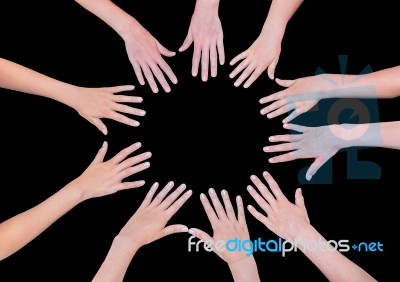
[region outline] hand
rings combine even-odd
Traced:
[[[195,11],[192,17],[187,36],[182,46],[178,51],[182,52],[188,49],[194,41],[194,50],[192,62],[192,74],[195,78],[197,75],[201,56],[202,80],[206,82],[208,78],[209,60],[211,65],[211,77],[217,77],[217,61],[219,55],[219,63],[223,66],[225,59],[223,40],[223,32],[220,20],[218,16],[218,2],[209,3],[208,1],[201,0],[197,0]]]
[[[276,182],[268,172],[264,172],[263,175],[269,186],[270,190],[267,188],[257,176],[251,176],[251,180],[257,188],[258,193],[250,184],[247,189],[250,194],[267,215],[266,216],[259,212],[250,204],[248,207],[249,212],[258,220],[263,223],[266,227],[277,235],[285,240],[289,240],[293,242],[298,235],[305,227],[310,225],[310,221],[306,209],[303,196],[300,188],[296,190],[295,199],[295,204],[292,204],[284,195]]]
[[[205,195],[201,193],[200,198],[208,218],[212,226],[213,232],[213,238],[202,230],[191,228],[188,232],[205,242],[207,241],[214,242],[221,240],[226,242],[233,239],[237,238],[242,241],[247,240],[250,238],[246,222],[242,200],[240,196],[237,196],[236,200],[237,204],[237,217],[235,216],[235,212],[233,208],[226,189],[221,192],[224,204],[224,208],[219,200],[215,190],[211,188],[209,191],[209,195],[213,203],[214,209]],[[225,249],[221,251],[214,248],[214,243],[210,247],[218,256],[230,265],[238,262],[247,258],[246,252],[238,252],[240,251],[230,252]],[[215,208],[216,214],[214,211]]]
[[[170,68],[161,55],[169,57],[174,57],[175,52],[170,51],[163,46],[142,26],[137,21],[132,21],[127,33],[122,36],[125,42],[127,53],[130,61],[133,67],[138,80],[141,85],[145,84],[143,76],[144,75],[154,93],[158,93],[158,88],[154,78],[154,75],[166,93],[172,91],[167,81],[164,76],[163,71],[174,84],[177,84],[177,79],[171,68]]]
[[[70,189],[76,189],[81,196],[83,200],[109,195],[121,190],[123,190],[140,187],[144,185],[145,181],[126,182],[122,182],[122,180],[145,169],[149,168],[150,164],[149,162],[141,163],[151,157],[151,153],[148,152],[126,159],[129,155],[141,147],[141,143],[136,143],[123,150],[111,159],[105,162],[103,161],[107,151],[108,145],[105,141],[101,148],[93,161],[80,177],[79,177],[69,184]]]
[[[120,103],[140,103],[144,100],[140,97],[136,97],[120,95],[113,95],[116,93],[133,90],[135,86],[116,86],[118,87],[102,88],[78,88],[77,95],[75,96],[73,108],[84,118],[98,128],[104,135],[108,134],[107,128],[100,118],[106,118],[135,127],[139,126],[139,122],[127,117],[121,113],[139,116],[144,116],[146,112]]]
[[[240,61],[241,62],[228,77],[235,78],[241,71],[242,73],[234,84],[237,88],[239,86],[248,78],[244,85],[244,89],[250,87],[253,82],[268,68],[268,75],[270,79],[274,79],[275,69],[279,59],[281,49],[281,45],[280,41],[273,39],[264,33],[261,34],[248,50],[244,51],[233,59],[230,63],[231,67]]]
[[[319,169],[326,162],[337,153],[340,149],[344,148],[343,142],[346,140],[342,140],[339,134],[340,130],[340,126],[336,125],[323,126],[319,127],[308,127],[290,124],[285,124],[284,128],[299,132],[302,134],[292,134],[272,136],[269,139],[270,142],[288,142],[282,144],[264,147],[264,152],[270,153],[291,151],[291,152],[268,159],[270,163],[275,163],[286,162],[298,159],[314,158],[315,160],[309,168],[306,174],[306,178],[309,182],[313,176]]]
[[[181,195],[186,190],[186,185],[182,184],[169,195],[168,194],[174,186],[174,182],[169,182],[154,199],[152,199],[159,185],[156,183],[152,186],[140,207],[127,223],[122,229],[119,235],[120,238],[125,238],[126,242],[130,242],[138,248],[171,234],[183,232],[187,232],[188,228],[186,226],[179,224],[167,226],[166,225],[171,218],[183,205],[190,197],[192,195],[192,191],[190,190]]]
[[[338,87],[336,83],[324,78],[321,74],[317,76],[313,76],[292,80],[282,80],[277,78],[275,82],[281,86],[288,88],[260,99],[260,104],[264,104],[275,101],[275,102],[266,107],[261,110],[261,115],[266,115],[270,119],[289,112],[289,111],[294,110],[290,115],[283,120],[283,123],[288,123],[303,113],[308,111],[316,105],[318,101],[324,98],[329,98],[329,96],[324,94],[324,92],[334,90]]]

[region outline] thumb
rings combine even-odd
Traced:
[[[175,56],[175,52],[171,51],[167,49],[163,46],[157,41],[156,42],[157,46],[160,53],[165,56],[170,57],[171,57]]]
[[[277,78],[275,80],[277,84],[283,87],[287,87],[285,88],[292,86],[296,80],[284,80]]]
[[[89,120],[93,125],[97,128],[105,135],[109,134],[108,133],[107,127],[105,125],[101,120],[102,119],[97,118],[93,118]]]
[[[278,57],[274,59],[271,63],[268,68],[268,75],[271,80],[275,80],[274,79],[275,70],[279,60],[279,57]]]
[[[108,147],[108,143],[106,142],[105,141],[100,149],[92,162],[92,164],[100,163],[104,161],[104,158],[107,152]]]
[[[177,225],[172,225],[168,226],[161,230],[161,234],[160,235],[157,239],[159,239],[169,235],[177,233],[181,233],[188,232],[188,230],[187,226],[179,224],[175,224]]]
[[[299,188],[296,190],[295,197],[295,203],[297,206],[305,209],[305,205],[304,198],[302,194],[302,190],[303,189]]]
[[[185,51],[189,48],[193,41],[193,39],[190,31],[189,31],[186,38],[183,43],[183,44],[179,49],[180,52],[184,52]]]

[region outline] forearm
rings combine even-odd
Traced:
[[[348,259],[328,244],[327,240],[310,225],[304,228],[298,235],[295,240],[299,249],[310,259],[325,276],[330,281],[352,281],[356,282],[377,281],[361,268]],[[312,241],[318,243],[320,247],[314,250],[304,248],[307,243]]]
[[[374,123],[354,125],[355,124],[343,124],[338,127],[337,131],[339,142],[341,143],[340,148],[357,147],[380,147],[400,150],[400,121],[396,121],[394,122]]]
[[[108,282],[112,282],[123,281],[123,279],[131,261],[134,256],[139,248],[138,246],[133,246],[131,240],[126,239],[121,236],[116,236],[109,251],[105,260],[96,274],[96,275],[92,281],[99,282],[103,281]]]
[[[262,34],[270,34],[271,36],[275,36],[276,40],[282,41],[285,31],[287,25],[289,21],[294,14],[300,6],[304,0],[293,0],[289,1],[283,0],[273,0],[271,4],[267,18],[265,22],[262,30]]]
[[[235,282],[255,282],[260,281],[260,280],[257,267],[255,260],[253,256],[251,256],[235,263],[229,265],[229,267]]]
[[[0,224],[0,260],[1,260],[11,255],[23,247],[39,235],[57,220],[78,204],[83,200],[80,194],[75,191],[73,187],[67,186],[40,204],[27,211],[20,214]]]
[[[108,25],[115,31],[124,39],[127,33],[136,31],[131,29],[133,28],[139,30],[142,26],[131,16],[116,5],[110,0],[74,0],[79,4],[87,10],[98,17]]]
[[[207,11],[216,13],[218,16],[218,12],[220,0],[197,0],[196,3],[195,10],[205,8],[207,9]]]
[[[53,99],[72,107],[75,99],[78,87],[56,80],[29,69],[7,60],[0,58],[0,87],[31,94],[38,95]]]

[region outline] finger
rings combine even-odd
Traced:
[[[157,46],[160,53],[161,54],[168,57],[172,57],[175,56],[176,53],[172,51],[169,50],[162,45],[157,41],[156,42]]]
[[[132,65],[134,69],[135,74],[138,80],[139,84],[143,86],[145,83],[144,76],[143,78],[142,70],[139,63],[135,61],[131,63],[133,64]]]
[[[298,207],[303,208],[305,209],[306,207],[305,206],[304,197],[303,197],[301,188],[298,188],[295,193],[295,203]]]
[[[193,190],[190,190],[185,193],[174,203],[167,209],[167,213],[172,217],[186,202],[191,196],[193,192],[191,191]]]
[[[202,68],[202,79],[204,82],[208,80],[209,64],[209,55],[210,49],[209,51],[209,46],[206,46],[202,48],[201,66]]]
[[[233,221],[237,221],[235,214],[235,212],[232,205],[227,191],[226,190],[222,190],[221,195],[223,200],[226,213],[229,219],[229,220]]]
[[[158,61],[158,65],[171,81],[173,84],[177,84],[178,81],[177,78],[172,70],[168,64],[162,59]]]
[[[150,167],[150,162],[146,162],[132,167],[130,167],[122,171],[118,174],[118,178],[122,180],[129,177]]]
[[[263,147],[263,151],[268,153],[279,152],[285,152],[294,150],[299,149],[299,145],[298,142],[295,142],[291,143],[285,143],[277,145]]]
[[[286,198],[282,192],[279,186],[275,180],[271,175],[271,174],[265,171],[264,170],[263,175],[264,179],[266,180],[272,192],[276,199]]]
[[[326,162],[330,158],[323,158],[319,157],[315,159],[315,160],[312,164],[307,171],[306,176],[306,178],[309,182],[312,178],[316,173]]]
[[[120,103],[139,103],[143,102],[143,98],[141,97],[132,96],[118,95],[114,95],[114,101]]]
[[[295,142],[299,141],[303,138],[303,134],[287,134],[285,135],[278,135],[269,137],[269,141],[272,142]]]
[[[223,37],[221,36],[222,37],[218,38],[217,42],[217,46],[219,58],[219,61],[220,65],[224,65],[225,61],[225,55],[224,48]]]
[[[292,124],[285,124],[282,126],[286,129],[292,130],[295,131],[302,133],[308,131],[308,127]]]
[[[160,234],[157,238],[156,240],[157,240],[166,236],[178,233],[184,233],[188,232],[188,227],[184,225],[178,224],[174,225],[172,225],[168,226],[163,229],[162,229]]]
[[[126,148],[121,151],[110,160],[112,163],[117,164],[121,162],[129,155],[134,152],[142,146],[143,145],[139,142],[136,143]]]
[[[158,93],[159,90],[158,89],[156,82],[155,82],[153,74],[150,69],[146,62],[140,65],[142,66],[143,72],[153,92],[154,93]]]
[[[277,78],[275,80],[277,84],[283,87],[287,87],[286,88],[291,86],[297,81],[295,80],[284,80]]]
[[[171,206],[172,203],[185,191],[186,187],[186,185],[185,184],[181,184],[180,186],[171,193],[160,203],[159,207],[163,209],[166,209]]]
[[[269,160],[270,163],[277,163],[286,162],[294,160],[299,159],[299,155],[298,154],[294,154],[294,152],[290,152],[288,153],[271,158]]]
[[[159,185],[156,181],[149,190],[149,191],[146,196],[141,205],[141,207],[146,207],[150,205],[153,197],[159,186]]]
[[[261,181],[257,176],[253,175],[251,176],[251,180],[261,194],[267,201],[271,206],[275,205],[276,201],[276,200],[269,190]]]
[[[272,225],[269,219],[269,218],[262,214],[253,207],[254,206],[248,205],[248,211],[258,220],[262,223],[270,230],[271,230],[271,225]]]
[[[261,75],[263,71],[259,68],[256,68],[244,85],[244,88],[246,88],[250,87],[257,78]]]
[[[148,159],[152,156],[151,152],[147,152],[127,159],[119,164],[117,168],[117,171],[122,171],[129,167],[131,167]]]
[[[246,225],[246,221],[244,209],[243,205],[243,201],[241,197],[242,196],[237,196],[236,199],[237,206],[238,220],[239,224],[243,225],[242,226]]]
[[[114,110],[120,112],[120,113],[124,113],[139,116],[143,116],[147,113],[145,111],[134,108],[126,105],[115,103],[113,107]]]
[[[114,111],[114,112],[111,113],[109,117],[111,119],[121,123],[124,124],[135,127],[137,127],[141,124],[139,122],[133,119],[127,117],[122,114],[119,113]]]
[[[268,96],[264,97],[259,101],[261,105],[262,104],[268,103],[270,102],[283,99],[284,97],[285,99],[287,95],[287,91],[285,90],[281,90],[283,91],[279,91]]]
[[[250,185],[248,185],[247,188],[247,190],[252,197],[263,210],[268,213],[272,211],[272,209],[270,205],[264,198],[260,196],[256,190]]]
[[[154,206],[158,206],[163,200],[169,192],[170,192],[174,185],[174,182],[170,181],[159,193],[154,199],[152,202],[153,207]]]
[[[118,93],[122,92],[131,91],[135,89],[136,88],[132,85],[126,85],[122,86],[118,86],[107,88],[107,90],[111,91],[113,93]]]
[[[293,110],[295,105],[292,103],[284,105],[282,107],[268,114],[267,113],[267,118],[271,119],[281,115],[290,111]]]
[[[117,188],[118,191],[131,189],[136,188],[142,187],[145,183],[145,181],[136,181],[134,182],[126,182],[118,184],[116,188]]]
[[[179,49],[180,52],[183,52],[187,50],[193,42],[193,40],[190,30],[189,31],[182,45]]]
[[[284,121],[281,122],[285,123],[289,123],[290,122],[301,114],[298,110],[294,109],[296,110],[293,110],[289,116],[282,120]]]
[[[239,77],[234,84],[235,88],[236,87],[240,86],[243,82],[248,77],[252,74],[256,67],[253,65],[249,65],[242,73]]]
[[[205,194],[201,193],[200,198],[201,201],[204,209],[209,220],[212,226],[213,226],[217,223],[218,219],[218,218],[208,199]]]
[[[150,66],[151,70],[164,90],[167,94],[168,93],[172,90],[171,89],[163,74],[158,65],[152,64],[150,64]]]
[[[199,229],[194,228],[190,228],[188,232],[189,233],[196,237],[204,242],[208,242],[212,243],[212,245],[207,247],[209,247],[212,248],[214,241],[212,237],[210,235],[203,231]]]
[[[286,99],[281,99],[272,103],[266,107],[261,110],[260,112],[263,116],[264,115],[271,112],[276,109],[280,108],[286,104]]]
[[[231,66],[234,65],[241,60],[242,60],[247,57],[248,52],[246,51],[245,51],[241,53],[231,60],[230,64]]]
[[[250,63],[250,60],[247,58],[245,59],[234,69],[229,76],[230,78],[234,78],[235,77],[246,68],[247,68]]]
[[[108,130],[104,123],[100,120],[102,119],[96,118],[92,118],[88,120],[105,135],[109,134],[108,133]]]
[[[194,46],[194,50],[192,60],[192,76],[195,77],[197,76],[200,62],[201,54],[201,47],[197,44],[195,42]]]
[[[91,164],[103,163],[105,156],[107,152],[108,147],[108,143],[107,142],[103,142],[102,146],[99,150]]]
[[[271,63],[268,68],[268,75],[271,80],[274,80],[274,76],[276,67],[279,59],[279,57],[278,57],[274,59]]]
[[[218,61],[217,48],[215,44],[212,44],[210,47],[210,57],[211,71],[211,75],[212,77],[216,77],[217,75]]]
[[[227,216],[225,211],[214,189],[210,187],[209,191],[209,195],[213,204],[215,210],[220,220],[225,219],[227,219]]]

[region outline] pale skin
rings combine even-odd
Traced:
[[[140,97],[136,97],[123,95],[115,95],[119,93],[133,90],[135,86],[129,85],[105,88],[84,88],[62,82],[46,76],[17,64],[7,60],[0,58],[0,87],[35,95],[46,97],[62,103],[74,109],[84,118],[99,129],[104,135],[108,135],[108,129],[101,119],[111,119],[124,124],[135,127],[139,126],[139,122],[126,115],[144,116],[147,112],[124,104],[122,103],[140,103],[144,100]]]
[[[236,79],[234,85],[238,87],[243,84],[244,88],[250,87],[253,83],[264,71],[268,69],[268,77],[274,80],[275,70],[278,63],[281,50],[281,44],[287,24],[304,0],[295,0],[291,1],[279,0],[273,0],[266,20],[259,36],[251,46],[245,51],[241,53],[231,60],[230,65],[232,66],[239,63],[229,76]]]
[[[275,143],[280,143],[282,144],[268,146],[264,147],[264,152],[268,153],[283,152],[287,153],[270,158],[268,162],[275,163],[286,162],[301,159],[312,158],[314,161],[306,173],[306,179],[310,181],[317,171],[332,157],[340,150],[351,147],[379,147],[400,150],[400,121],[393,122],[376,123],[358,124],[335,124],[326,126],[314,127],[308,127],[291,124],[284,124],[284,128],[295,131],[301,134],[291,134],[271,136],[268,141]]]
[[[307,77],[291,80],[282,80],[277,78],[276,82],[285,89],[265,97],[260,100],[261,105],[271,103],[261,110],[261,114],[265,115],[269,118],[273,118],[291,112],[287,117],[283,119],[283,123],[288,123],[303,113],[307,112],[316,105],[321,99],[336,98],[365,98],[386,99],[395,98],[400,95],[400,83],[398,79],[400,75],[400,66],[390,68],[363,75],[352,75],[326,74]]]
[[[151,188],[141,205],[115,238],[105,260],[92,281],[117,282],[122,281],[132,259],[138,250],[141,247],[169,235],[177,233],[187,232],[188,228],[181,224],[167,225],[168,222],[177,211],[182,207],[192,194],[191,190],[185,192],[186,185],[182,184],[170,193],[174,186],[174,182],[170,182],[154,197],[159,185],[157,182]]]
[[[218,14],[219,0],[197,0],[196,3],[195,10],[192,17],[187,36],[179,51],[183,52],[189,48],[194,43],[194,48],[192,62],[192,74],[195,78],[198,73],[200,63],[201,61],[201,77],[203,81],[208,81],[209,72],[211,72],[211,77],[217,77],[218,61],[222,66],[225,61],[225,56],[223,40],[223,32],[221,23]]]
[[[124,41],[128,57],[133,67],[136,76],[140,84],[145,85],[145,78],[154,93],[158,93],[159,89],[156,80],[166,92],[170,92],[171,88],[166,77],[174,84],[178,82],[177,78],[162,56],[171,57],[175,56],[175,52],[170,51],[162,45],[135,19],[109,0],[77,0],[75,1],[102,20],[121,36]]]
[[[105,142],[93,161],[81,176],[70,183],[46,200],[38,205],[0,224],[0,260],[4,259],[16,252],[38,236],[57,220],[77,205],[86,200],[112,194],[122,190],[137,188],[145,185],[144,181],[125,182],[122,180],[150,167],[150,163],[145,161],[151,157],[151,153],[148,152],[128,158],[128,156],[141,147],[141,143],[136,143],[125,149],[108,161],[104,161],[108,146]]]
[[[248,207],[249,212],[270,230],[283,239],[293,242],[300,241],[304,242],[315,241],[319,241],[323,244],[327,245],[329,244],[325,238],[310,224],[301,189],[299,187],[296,191],[294,204],[290,202],[284,195],[276,182],[268,172],[264,172],[263,177],[269,187],[269,189],[258,177],[253,175],[250,179],[256,187],[249,185],[247,189],[264,213],[260,212],[250,204]],[[298,247],[316,266],[325,276],[330,281],[336,282],[349,281],[363,282],[366,281],[377,281],[365,271],[336,250],[321,250],[317,249],[313,251],[305,249],[303,244],[299,244]]]
[[[220,240],[227,241],[237,238],[242,241],[250,239],[245,217],[242,198],[239,196],[236,197],[237,211],[237,215],[236,215],[228,194],[227,190],[222,190],[221,194],[224,204],[221,203],[214,189],[209,189],[209,195],[212,202],[212,206],[204,193],[199,196],[213,230],[213,235],[212,237],[204,231],[194,228],[189,229],[189,233],[206,242],[215,242]],[[230,252],[226,249],[222,251],[218,250],[211,245],[210,248],[222,259],[227,263],[231,271],[234,281],[239,282],[255,282],[260,280],[256,263],[253,256],[246,256],[246,252]]]

